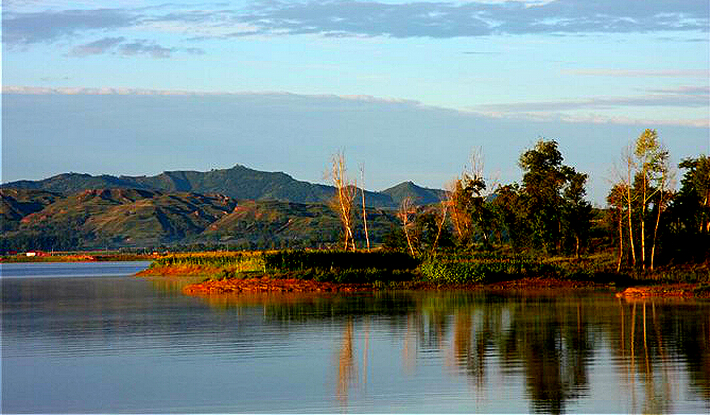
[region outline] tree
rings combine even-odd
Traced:
[[[625,175],[622,176],[618,184],[622,190],[621,194],[626,205],[626,214],[627,224],[629,243],[632,260],[632,266],[636,267],[636,255],[634,235],[633,230],[633,209],[636,199],[636,195],[632,188],[632,179],[636,165],[631,147],[629,145],[624,151],[622,156],[625,169]]]
[[[688,230],[693,229],[699,233],[710,234],[710,156],[701,155],[696,158],[689,158],[682,160],[678,167],[687,170],[681,182],[681,188],[677,199],[676,210],[680,208],[684,211],[683,219],[684,225]]]
[[[525,199],[527,218],[532,228],[533,245],[544,249],[548,253],[556,250],[556,245],[560,240],[560,212],[558,208],[561,204],[560,191],[565,181],[565,176],[561,170],[563,160],[561,154],[557,148],[557,142],[540,140],[533,148],[524,152],[519,159],[519,165],[525,172],[523,176],[523,194]]]
[[[469,171],[464,171],[461,177],[455,180],[449,192],[448,209],[451,213],[451,217],[460,243],[466,244],[472,241],[475,236],[479,237],[485,248],[490,245],[490,236],[493,230],[493,215],[488,205],[487,200],[491,192],[495,190],[496,186],[489,190],[483,172],[483,162],[481,150],[474,150],[471,156],[471,166]]]
[[[440,212],[438,216],[438,220],[436,221],[437,225],[437,233],[431,248],[431,255],[436,255],[436,250],[440,240],[441,240],[442,234],[445,228],[446,221],[448,209],[448,204],[444,199],[440,203]]]
[[[367,220],[366,209],[365,197],[364,172],[364,164],[360,164],[361,182],[362,207],[362,214],[365,234],[367,251],[370,252],[370,241],[369,237]]]
[[[467,194],[463,181],[457,178],[449,187],[447,204],[454,230],[459,241],[465,241],[469,240],[472,233],[472,225],[470,215],[469,217],[467,207],[469,203],[470,195]]]
[[[336,192],[331,202],[331,207],[337,212],[343,228],[344,248],[346,250],[350,249],[355,250],[355,245],[352,228],[352,210],[356,187],[346,176],[346,168],[345,157],[342,151],[332,156],[330,177],[336,190]]]
[[[634,148],[634,153],[638,162],[638,168],[637,177],[640,190],[639,196],[641,204],[640,219],[640,229],[641,255],[642,267],[645,271],[646,265],[646,236],[645,232],[646,214],[649,203],[662,186],[666,177],[665,173],[668,157],[668,153],[659,142],[657,132],[651,129],[646,129],[636,140]],[[655,235],[653,242],[655,246]]]
[[[412,256],[416,255],[413,244],[410,229],[412,225],[411,217],[416,213],[416,209],[410,197],[405,197],[401,202],[400,207],[398,212],[398,216],[402,223],[402,229],[406,238],[409,250]]]
[[[623,258],[624,248],[624,238],[623,231],[624,211],[626,207],[625,200],[625,189],[622,183],[617,183],[612,188],[607,198],[607,202],[610,207],[612,207],[614,214],[614,218],[613,222],[617,225],[619,249],[618,254],[616,272],[620,271]]]
[[[575,257],[580,258],[580,249],[582,245],[586,244],[590,227],[590,223],[592,215],[592,207],[590,203],[583,198],[586,194],[585,184],[588,176],[585,174],[572,171],[568,171],[567,184],[563,192],[562,219],[563,230],[566,238],[575,240]]]
[[[683,159],[679,166],[684,172],[679,190],[673,197],[669,204],[666,215],[665,232],[660,240],[665,248],[665,252],[671,253],[676,260],[704,259],[708,257],[710,242],[710,157],[703,155],[693,158]]]
[[[650,270],[652,271],[654,267],[654,262],[658,237],[658,232],[662,213],[663,213],[672,197],[672,192],[669,188],[669,184],[672,178],[672,172],[668,160],[667,151],[665,156],[659,165],[659,171],[660,175],[657,179],[658,187],[658,191],[656,197],[653,201],[653,204],[656,211],[656,219],[654,227],[650,260]]]
[[[525,205],[520,188],[518,184],[512,184],[499,187],[496,193],[496,197],[491,201],[490,207],[494,220],[497,224],[499,242],[502,244],[506,235],[512,247],[516,252],[521,250],[529,244],[530,228],[526,218]]]

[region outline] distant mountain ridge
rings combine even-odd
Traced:
[[[56,193],[66,196],[86,190],[101,189],[131,189],[155,191],[168,193],[183,192],[206,194],[220,194],[240,200],[273,201],[300,203],[327,203],[335,192],[332,186],[299,181],[284,172],[267,172],[250,169],[240,164],[228,169],[217,169],[206,172],[192,171],[167,171],[155,176],[123,176],[101,175],[95,176],[83,173],[64,173],[38,181],[21,180],[0,185],[4,189],[28,189]],[[438,202],[446,195],[444,190],[423,188],[411,182],[405,182],[380,192],[366,191],[366,205],[371,207],[396,208],[404,198],[411,198],[415,204],[424,205]]]

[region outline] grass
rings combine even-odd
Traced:
[[[213,279],[240,278],[268,274],[275,278],[286,278],[309,279],[325,282],[358,283],[374,283],[375,281],[398,282],[415,279],[414,271],[420,262],[404,253],[378,251],[369,253],[364,252],[324,251],[285,251],[215,252],[170,255],[154,260],[149,269],[138,275],[193,275],[207,276]]]
[[[615,258],[610,254],[596,254],[581,258],[561,257],[546,258],[502,252],[463,252],[444,254],[421,259],[414,258],[404,253],[379,251],[371,252],[358,252],[303,250],[283,250],[279,251],[204,252],[168,255],[157,259],[140,275],[197,275],[217,280],[268,276],[275,279],[292,278],[322,282],[371,284],[375,287],[407,287],[419,282],[441,285],[480,284],[528,278],[551,278],[570,281],[580,281],[621,286],[685,282],[710,284],[710,260],[700,264],[667,265],[656,269],[654,273],[631,269],[616,272]]]

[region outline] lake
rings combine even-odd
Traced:
[[[186,280],[130,277],[148,263],[64,263],[2,264],[2,413],[229,413],[412,412],[601,413],[710,413],[710,302],[655,300],[629,302],[615,298],[611,292],[579,292],[536,294],[445,291],[435,292],[388,291],[342,295],[271,295],[188,297],[179,291]]]

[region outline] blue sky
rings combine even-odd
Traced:
[[[672,0],[443,1],[433,2],[369,1],[158,2],[131,0],[98,1],[3,1],[3,88],[2,181],[40,178],[66,171],[120,174],[155,174],[164,170],[224,168],[240,163],[256,169],[285,171],[302,180],[322,182],[329,155],[343,148],[355,174],[358,163],[366,163],[366,187],[379,190],[409,179],[430,187],[441,187],[461,171],[472,149],[482,147],[488,172],[506,183],[520,179],[517,157],[540,137],[558,139],[567,163],[591,174],[589,194],[600,204],[622,149],[645,128],[656,128],[675,159],[710,152],[710,7],[706,0]]]

